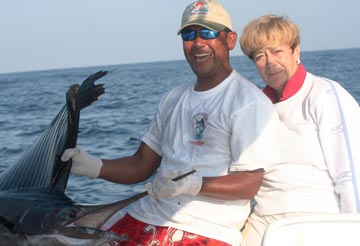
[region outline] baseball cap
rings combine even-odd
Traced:
[[[227,11],[218,0],[201,0],[192,3],[187,6],[183,13],[181,24],[181,26],[177,34],[179,34],[183,28],[192,25],[199,25],[205,27],[214,31],[221,31],[227,28],[232,30],[232,22],[229,14]]]

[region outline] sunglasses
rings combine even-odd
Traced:
[[[206,28],[202,28],[198,30],[196,30],[189,28],[184,28],[181,32],[181,36],[183,41],[192,41],[196,39],[197,35],[198,35],[203,39],[207,40],[212,39],[214,39],[218,37],[221,31],[214,31]]]

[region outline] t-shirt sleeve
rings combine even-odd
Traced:
[[[230,171],[249,171],[263,168],[264,170],[266,168],[271,157],[272,151],[272,147],[275,143],[276,132],[276,128],[279,124],[278,120],[278,116],[272,104],[263,102],[255,102],[235,113],[232,120],[232,135],[231,140],[232,162],[230,167]]]
[[[161,108],[164,102],[165,97],[164,95],[158,106],[158,108],[148,128],[142,136],[141,141],[148,145],[154,151],[161,156],[162,156],[162,149],[161,145],[162,133],[161,116],[162,118],[161,111],[162,113]]]
[[[153,119],[149,127],[146,132],[145,132],[141,138],[141,141],[145,143],[147,145],[159,155],[162,156],[161,145],[160,138],[161,140],[161,129],[158,124],[157,115],[159,114],[156,114]]]

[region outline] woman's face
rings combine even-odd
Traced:
[[[253,60],[261,76],[266,84],[275,90],[277,94],[281,95],[286,84],[294,74],[296,72],[298,65],[298,61],[300,58],[300,49],[298,45],[294,50],[288,45],[282,45],[275,47],[265,47],[257,51],[254,55]]]

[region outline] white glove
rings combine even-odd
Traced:
[[[62,162],[66,162],[72,159],[72,164],[71,173],[82,176],[86,176],[96,178],[99,176],[100,170],[103,164],[101,160],[101,159],[98,158],[90,155],[85,151],[81,150],[77,148],[69,148],[71,149],[66,149],[61,157]]]
[[[149,194],[150,195],[156,198],[162,199],[175,197],[181,194],[197,195],[199,193],[202,186],[202,177],[196,172],[182,178],[178,180],[174,181],[174,179],[188,172],[184,171],[165,171],[162,173],[158,173],[155,177],[153,181],[146,184],[146,188]]]

